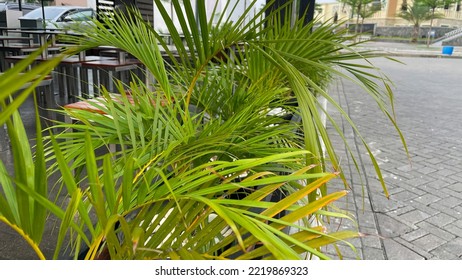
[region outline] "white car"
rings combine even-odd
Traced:
[[[10,10],[19,11],[19,5],[18,3],[14,3],[4,2],[5,3],[0,3],[0,12],[2,12],[6,10]],[[24,15],[37,8],[41,6],[40,5],[28,3],[23,3],[21,6],[21,10],[23,15]]]
[[[72,25],[89,24],[95,18],[96,14],[92,8],[75,6],[47,6],[38,8],[19,18],[21,23],[21,28],[37,29],[43,28],[43,12],[45,15],[45,29],[67,29],[72,28]]]

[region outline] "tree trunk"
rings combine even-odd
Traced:
[[[360,15],[359,15],[361,7],[362,6],[358,6],[356,18],[355,33],[355,35],[357,35],[359,30],[359,21]]]
[[[430,28],[427,35],[427,47],[429,47],[431,39],[431,34],[432,30],[433,20],[435,12],[435,8],[433,8],[432,11],[432,16],[430,22]]]
[[[359,37],[360,41],[362,40],[362,36],[363,30],[364,20],[366,19],[362,18],[361,18],[360,33]]]
[[[419,24],[415,24],[414,26],[412,39],[411,40],[412,43],[417,43],[418,41],[420,30],[420,26]]]
[[[359,19],[360,15],[359,15],[361,7],[360,4],[357,9],[356,20],[355,29],[355,33],[354,42],[357,42],[359,29]]]

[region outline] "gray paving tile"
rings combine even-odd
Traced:
[[[416,199],[416,198],[425,193],[420,192],[420,194],[414,193],[416,192],[412,192],[405,190],[402,191],[393,195],[392,198],[397,201],[407,202],[407,201]]]
[[[427,221],[423,221],[423,222],[416,224],[417,227],[426,231],[427,232],[439,237],[447,241],[453,240],[456,236],[456,235],[447,230],[447,226],[444,227],[444,228],[436,226],[432,224]]]
[[[412,207],[412,203],[409,203],[410,205],[405,206],[392,211],[386,212],[384,212],[390,216],[396,217],[401,215],[415,210],[416,209],[413,205]]]
[[[407,241],[410,242],[417,239],[422,237],[428,234],[429,234],[429,232],[421,228],[417,228],[419,229],[414,230],[402,235],[401,238],[402,238]]]
[[[447,251],[441,247],[439,247],[429,252],[435,257],[432,257],[432,259],[443,260],[460,260],[461,258],[456,255],[452,253]]]
[[[413,208],[421,211],[431,216],[433,216],[439,213],[441,213],[441,211],[437,210],[426,205],[420,203],[419,200],[412,200],[408,202],[409,206]]]
[[[458,192],[455,191],[451,189],[443,188],[441,191],[448,194],[449,195],[447,198],[443,198],[442,202],[441,203],[447,207],[452,208],[454,207],[462,204],[462,193]]]
[[[428,205],[430,204],[438,201],[442,199],[441,198],[432,194],[428,193],[425,194],[416,198],[415,201],[416,201],[424,205]]]
[[[444,205],[441,204],[437,202],[429,205],[429,207],[444,213],[455,218],[456,220],[462,219],[462,212],[449,208]]]
[[[412,244],[429,252],[430,251],[442,245],[447,243],[447,241],[443,239],[432,234],[428,234],[411,242]]]
[[[385,259],[384,252],[382,249],[373,248],[369,248],[367,247],[363,249],[363,259],[366,260],[383,260]]]
[[[453,234],[457,237],[462,237],[462,228],[456,226],[452,224],[445,226],[445,230]]]
[[[426,186],[436,191],[437,190],[450,186],[451,184],[446,182],[437,180],[438,181],[429,182],[431,183],[426,184]]]
[[[442,245],[441,248],[441,249],[446,251],[459,257],[461,257],[462,255],[462,238],[457,238],[453,240]]]
[[[362,237],[362,243],[364,247],[373,248],[381,250],[383,249],[382,246],[382,238],[377,236],[371,235],[369,235],[365,237]]]
[[[425,220],[428,222],[438,227],[443,227],[455,221],[455,218],[444,213],[440,213],[427,219]]]
[[[430,215],[426,213],[419,210],[414,210],[407,213],[403,214],[399,216],[400,220],[403,220],[411,224],[414,224],[422,221],[427,219],[427,218],[431,217]]]
[[[394,260],[422,260],[426,258],[421,255],[417,254],[416,252],[401,244],[391,239],[385,239],[384,242],[386,253],[386,255],[387,259]]]
[[[431,64],[433,70],[442,69],[442,64],[434,65],[432,60],[405,58],[411,66],[412,72],[380,60],[380,64],[392,73],[391,78],[397,79],[396,96],[396,111],[400,126],[408,142],[412,165],[410,165],[400,146],[399,141],[394,141],[395,134],[393,130],[368,101],[356,95],[350,94],[355,87],[346,83],[344,89],[353,119],[368,138],[371,148],[377,152],[382,170],[391,195],[390,200],[380,196],[380,187],[374,174],[366,174],[371,188],[368,194],[372,202],[372,210],[375,211],[379,227],[376,231],[389,239],[370,239],[370,243],[363,239],[363,256],[374,258],[380,250],[379,245],[384,245],[384,256],[389,259],[454,259],[459,237],[462,233],[462,174],[462,149],[458,149],[462,143],[462,130],[454,116],[459,115],[462,102],[458,92],[452,87],[458,84],[462,69],[458,69],[459,74],[443,77],[444,82],[436,84],[419,77],[427,71],[420,67],[421,63]],[[359,219],[359,229],[368,229],[372,225],[370,218]],[[442,84],[449,88],[435,100],[430,92],[436,92]],[[444,106],[445,110],[444,114],[434,113],[430,118],[427,112],[440,112],[437,106]],[[366,159],[364,162],[367,172],[374,172],[370,164]],[[420,85],[407,83],[411,77],[421,81]],[[451,250],[445,247],[453,244]],[[419,90],[421,85],[426,90]],[[362,156],[365,149],[360,149]]]
[[[446,188],[448,188],[454,191],[462,193],[462,179],[461,182],[450,185]]]
[[[396,219],[383,214],[377,214],[377,216],[379,224],[380,232],[382,236],[387,238],[399,236],[407,233],[415,229],[409,225],[400,221]]]

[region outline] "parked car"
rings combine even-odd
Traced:
[[[38,8],[19,18],[21,23],[21,28],[43,28],[43,12],[45,15],[45,24],[46,29],[67,29],[72,28],[72,25],[79,24],[90,24],[91,20],[96,17],[96,12],[91,8],[87,7],[71,6],[47,6]]]
[[[19,11],[19,5],[18,3],[14,3],[4,2],[5,3],[0,3],[0,12],[7,10],[12,10]],[[30,12],[42,6],[40,6],[40,5],[28,3],[24,3],[22,4],[21,5],[21,10],[23,13],[23,15],[25,15]]]

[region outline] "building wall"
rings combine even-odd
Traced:
[[[383,26],[381,27],[376,27],[375,35],[379,37],[390,37],[411,38],[413,31],[413,26]],[[439,38],[451,31],[455,28],[441,27],[432,27],[432,30],[435,34],[435,38]],[[420,29],[419,38],[426,38],[429,31],[429,27],[422,27]]]
[[[315,18],[318,20],[322,22],[326,22],[333,21],[336,14],[337,14],[337,20],[340,21],[344,21],[348,19],[349,11],[348,7],[347,9],[343,4],[333,1],[335,2],[324,3],[320,5],[322,9],[320,13],[316,11]]]
[[[82,0],[55,0],[54,3],[54,5],[59,6],[63,5],[66,6],[80,6],[89,7],[93,7],[96,5],[90,5],[96,1]],[[92,3],[88,3],[91,2],[93,2]]]
[[[365,23],[374,23],[378,26],[411,26],[412,24],[396,16],[400,11],[402,6],[403,0],[383,0],[382,10],[376,13],[370,18],[365,20]],[[347,5],[340,3],[335,0],[331,0],[333,1],[321,4],[322,12],[317,16],[321,21],[325,22],[333,18],[335,12],[337,12],[339,20],[347,21],[351,15],[351,8]],[[438,9],[437,12],[444,14],[444,18],[440,19],[435,19],[432,26],[441,27],[462,28],[462,9],[459,11],[456,10],[456,5],[452,5],[446,10],[442,8]],[[422,23],[422,26],[429,26],[430,22],[429,21]],[[412,5],[412,0],[407,0],[408,5]],[[357,19],[349,19],[354,23]]]

